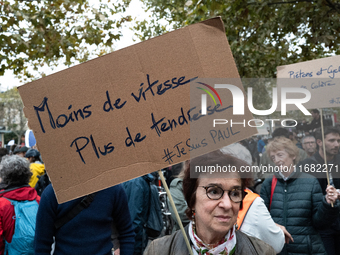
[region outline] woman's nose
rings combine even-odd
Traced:
[[[221,199],[220,198],[219,206],[225,208],[225,209],[229,209],[232,208],[232,202],[228,194],[228,192],[224,192],[224,193]]]

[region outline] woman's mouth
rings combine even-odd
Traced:
[[[229,222],[231,218],[230,216],[219,215],[214,217],[216,218],[216,219],[221,222]]]

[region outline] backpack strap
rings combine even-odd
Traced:
[[[84,209],[88,207],[92,202],[96,194],[95,192],[84,197],[81,201],[81,202],[74,206],[66,215],[55,221],[54,225],[57,230],[60,228],[72,219],[77,215]]]
[[[270,201],[269,210],[270,212],[271,205],[272,203],[272,199],[274,192],[277,182],[277,179],[275,175],[274,175],[272,179],[271,188],[271,192]]]

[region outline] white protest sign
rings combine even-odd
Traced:
[[[311,94],[311,99],[303,105],[308,109],[331,107],[340,107],[340,56],[333,56],[294,64],[281,66],[277,66],[277,79],[278,77],[277,86],[278,88],[287,87],[295,87],[307,89]],[[297,108],[288,106],[287,109],[296,110]],[[294,95],[298,98],[299,98],[299,95]]]

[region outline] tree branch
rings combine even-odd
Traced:
[[[294,1],[290,1],[274,2],[268,3],[265,5],[273,5],[286,4],[290,4],[302,2],[313,2],[313,0],[292,0]],[[258,3],[248,3],[248,5],[261,5]]]
[[[287,1],[275,2],[267,3],[266,5],[270,6],[273,5],[290,4],[294,4],[303,2],[307,2],[311,3],[314,1],[312,0],[295,0],[291,1]],[[324,0],[327,2],[327,6],[339,13],[340,13],[340,4],[336,3],[334,3],[330,0]],[[252,2],[254,3],[249,3],[246,5],[260,5],[262,4],[258,3]]]
[[[340,8],[340,4],[336,4],[331,2],[331,0],[326,0],[326,2],[327,2],[329,7],[332,9],[333,9],[339,13],[340,13],[339,8]]]

